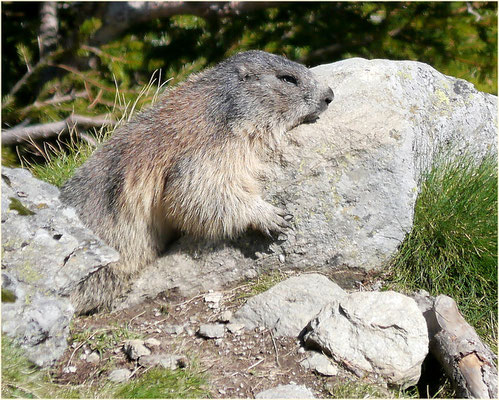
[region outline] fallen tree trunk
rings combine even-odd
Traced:
[[[459,311],[457,305],[453,299],[444,295],[433,297],[422,291],[414,296],[427,322],[430,342],[430,351],[436,358],[445,370],[457,392],[458,397],[465,398],[498,398],[497,381],[498,377],[496,363],[497,357],[487,345],[483,343],[474,329],[468,324]]]
[[[69,117],[62,121],[21,127],[15,127],[10,129],[2,130],[1,137],[1,141],[2,145],[14,145],[42,139],[45,139],[68,133],[76,127],[87,129],[93,127],[98,127],[114,122],[111,116],[107,115],[92,117],[72,114]]]

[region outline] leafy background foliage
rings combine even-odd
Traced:
[[[35,123],[62,120],[72,112],[87,115],[108,114],[115,102],[116,86],[128,102],[136,96],[141,86],[147,83],[155,70],[161,70],[162,80],[171,78],[170,85],[183,80],[190,74],[199,71],[239,51],[257,48],[283,55],[310,66],[356,57],[418,60],[430,64],[442,72],[471,81],[482,91],[497,93],[497,2],[471,3],[472,13],[465,2],[415,2],[361,3],[354,2],[302,3],[281,3],[272,8],[259,9],[236,16],[222,16],[218,18],[203,18],[191,15],[177,15],[132,25],[119,38],[99,46],[92,46],[92,37],[103,26],[94,3],[58,3],[59,38],[56,49],[50,54],[50,65],[36,68],[39,58],[38,33],[41,3],[3,2],[2,7],[2,122],[4,128],[14,126],[24,121]],[[13,95],[8,93],[29,69],[36,69],[20,90]],[[55,97],[73,94],[73,98],[55,104],[49,101]]]

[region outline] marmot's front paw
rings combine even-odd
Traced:
[[[281,236],[289,229],[292,228],[292,224],[289,222],[293,219],[293,215],[289,214],[286,210],[276,207],[271,207],[266,217],[263,222],[256,227],[267,236],[273,239],[277,238]]]

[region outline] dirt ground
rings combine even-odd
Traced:
[[[148,370],[135,361],[130,361],[123,350],[125,336],[101,346],[100,361],[88,362],[88,355],[98,346],[98,337],[111,337],[114,332],[126,332],[140,335],[142,339],[155,338],[161,342],[160,348],[154,351],[186,356],[188,362],[196,362],[199,369],[207,375],[212,398],[253,398],[257,393],[281,384],[294,383],[307,386],[319,398],[330,397],[328,387],[340,381],[348,380],[349,374],[342,371],[338,376],[332,377],[321,376],[300,366],[300,362],[307,356],[296,338],[275,337],[268,329],[259,328],[232,333],[226,329],[224,337],[219,339],[209,339],[201,337],[196,333],[202,323],[219,323],[224,312],[234,312],[244,303],[243,296],[251,290],[251,285],[247,284],[223,291],[223,297],[218,306],[205,301],[205,294],[188,299],[173,295],[162,296],[125,310],[74,318],[71,330],[72,337],[81,336],[68,349],[58,364],[53,379],[59,384],[91,385],[108,379],[109,372],[114,369],[126,368],[133,372],[132,380]],[[172,332],[176,326],[179,333]],[[89,340],[80,340],[85,336]]]

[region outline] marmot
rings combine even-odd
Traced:
[[[90,312],[111,304],[114,298],[119,295],[136,272],[163,252],[169,241],[179,233],[210,239],[233,238],[250,227],[268,234],[281,232],[290,225],[285,218],[286,212],[263,201],[257,179],[263,170],[260,160],[261,151],[275,143],[279,136],[299,124],[316,120],[333,99],[333,90],[319,82],[306,67],[283,57],[260,51],[248,51],[234,55],[212,68],[190,77],[187,81],[162,95],[154,106],[138,114],[134,119],[118,129],[76,172],[61,190],[61,201],[75,208],[82,221],[107,243],[117,249],[121,256],[119,263],[100,270],[82,283],[72,299],[78,312]]]

